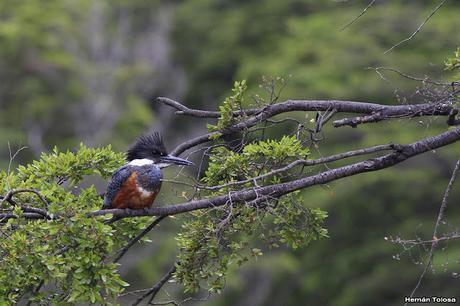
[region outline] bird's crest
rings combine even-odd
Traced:
[[[138,159],[148,158],[152,156],[163,156],[167,155],[167,152],[162,136],[157,132],[149,135],[143,135],[128,149],[127,154],[127,158],[129,162],[133,160]]]

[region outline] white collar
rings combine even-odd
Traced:
[[[134,159],[128,163],[128,165],[133,166],[141,166],[154,164],[153,160],[147,159]]]

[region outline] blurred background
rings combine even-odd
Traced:
[[[387,104],[433,102],[441,93],[441,88],[405,78],[393,72],[371,69],[382,66],[394,68],[410,75],[442,81],[452,81],[452,76],[444,70],[444,62],[460,44],[460,2],[448,1],[412,40],[385,55],[383,51],[412,34],[437,5],[439,1],[378,1],[355,23],[341,31],[342,27],[358,15],[370,1],[294,0],[233,1],[222,0],[157,1],[22,0],[14,1],[0,0],[0,167],[7,168],[11,153],[23,146],[28,147],[15,158],[15,164],[28,162],[56,146],[62,150],[75,148],[81,141],[89,146],[113,145],[116,150],[123,150],[141,133],[156,129],[164,134],[168,148],[186,139],[206,132],[206,122],[174,115],[172,110],[154,101],[158,95],[178,99],[189,107],[215,110],[229,92],[235,80],[248,79],[249,95],[264,95],[264,79],[283,77],[287,82],[281,98],[354,100]],[[391,238],[430,240],[442,196],[460,149],[459,143],[446,148],[423,155],[392,169],[366,174],[304,191],[305,205],[329,211],[327,223],[330,238],[313,243],[307,248],[294,251],[282,247],[233,272],[222,295],[210,297],[204,305],[402,305],[404,296],[410,295],[422,270],[427,250],[420,246],[408,249],[391,242]],[[446,130],[445,117],[385,122],[353,129],[324,127],[325,140],[312,152],[314,157],[390,142],[407,143]],[[177,251],[174,236],[180,225],[180,218],[166,222],[150,236],[153,242],[131,251],[122,262],[121,274],[131,285],[130,290],[148,287],[158,280],[172,262]],[[457,240],[439,246],[435,256],[434,272],[427,275],[416,295],[459,296],[460,248]],[[460,189],[457,182],[450,199],[446,220],[441,229],[444,235],[459,231],[460,211]],[[172,186],[164,185],[161,202],[177,201]],[[284,130],[271,131],[271,138],[293,131],[287,125]],[[180,289],[171,283],[165,290],[172,295],[180,294]],[[296,114],[308,122],[315,114]]]

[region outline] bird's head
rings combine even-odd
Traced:
[[[173,164],[185,166],[190,166],[194,164],[187,160],[173,156],[168,154],[166,149],[164,143],[163,139],[159,133],[155,133],[150,135],[142,136],[128,149],[127,154],[127,158],[130,164],[134,165],[138,165],[155,164],[161,168],[163,168]]]

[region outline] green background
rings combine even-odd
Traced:
[[[385,55],[385,50],[410,35],[437,5],[435,1],[379,1],[350,27],[340,30],[363,10],[368,1],[281,1],[275,0],[253,1],[196,0],[182,1],[37,1],[4,1],[0,3],[0,164],[3,169],[8,166],[10,152],[26,145],[13,164],[28,162],[54,147],[74,149],[82,142],[90,146],[100,146],[111,143],[121,151],[140,134],[149,130],[158,130],[164,133],[169,148],[186,139],[206,131],[206,122],[173,115],[171,110],[155,102],[155,97],[162,95],[177,99],[190,107],[214,110],[229,93],[234,81],[246,79],[249,85],[249,95],[267,95],[260,86],[263,77],[283,77],[288,81],[280,99],[342,99],[388,104],[434,102],[442,88],[407,79],[388,71],[377,74],[371,67],[392,67],[410,75],[448,82],[454,80],[454,74],[443,70],[445,62],[459,45],[460,3],[449,0],[413,39]],[[400,245],[390,243],[385,237],[430,240],[442,196],[460,148],[459,143],[449,147],[427,153],[394,168],[345,179],[327,186],[319,186],[303,191],[305,205],[326,209],[330,216],[326,223],[330,237],[299,250],[277,249],[233,272],[222,295],[209,298],[206,305],[402,305],[404,296],[410,295],[423,268],[426,250],[417,246],[407,251]],[[446,130],[445,118],[397,120],[352,129],[324,127],[325,139],[313,153],[314,157],[390,142],[407,143]],[[176,250],[174,235],[181,223],[180,218],[167,221],[160,230],[151,234],[152,243],[130,252],[122,262],[122,275],[131,285],[130,290],[151,286],[171,264]],[[459,247],[457,241],[440,245],[435,255],[434,272],[427,275],[416,295],[456,296],[459,286]],[[450,198],[446,221],[441,227],[442,234],[458,231],[460,190],[456,184]],[[179,201],[180,191],[166,183],[159,201]],[[275,138],[293,129],[287,126],[268,135]],[[172,283],[167,290],[172,294],[180,294]],[[104,191],[104,182],[96,182],[98,190]],[[292,114],[298,119],[305,119],[305,114]]]

